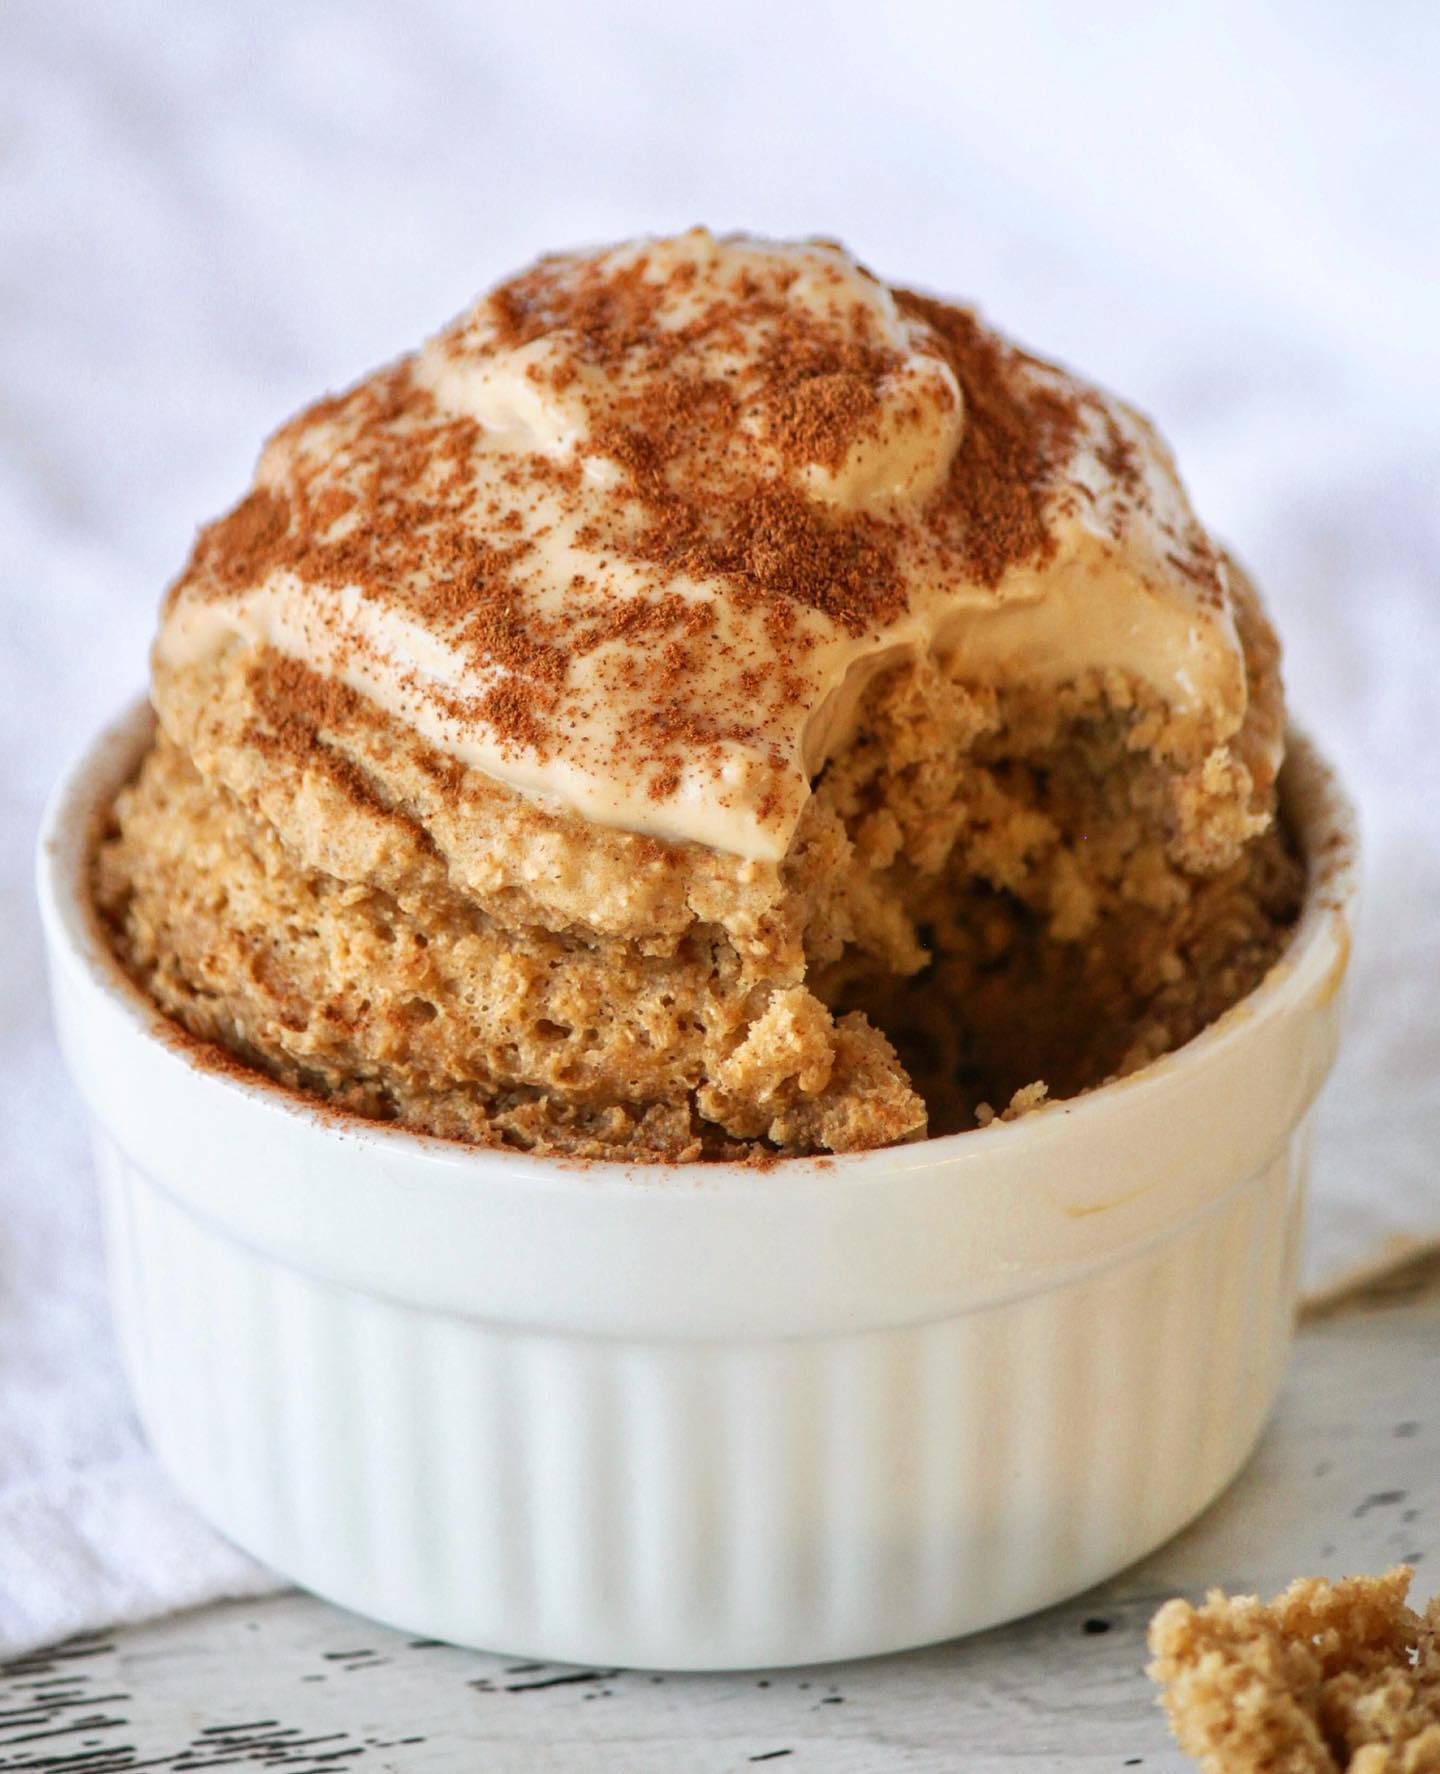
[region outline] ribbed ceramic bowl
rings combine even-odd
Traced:
[[[1014,1617],[1092,1585],[1176,1532],[1226,1485],[1254,1444],[1276,1391],[1290,1335],[1311,1106],[1335,1052],[1354,894],[1353,832],[1341,790],[1308,746],[1295,742],[1282,786],[1313,869],[1307,908],[1287,953],[1255,994],[1193,1042],[1134,1077],[1014,1123],[865,1155],[748,1169],[571,1164],[466,1148],[315,1110],[264,1082],[205,1066],[117,970],[88,905],[87,862],[97,823],[149,740],[149,713],[137,707],[99,740],[57,790],[41,842],[40,887],[59,1035],[93,1127],[120,1337],[139,1412],[160,1459],[195,1505],[235,1541],[309,1589],[417,1633],[549,1659],[683,1668],[767,1665],[852,1657],[941,1639]]]

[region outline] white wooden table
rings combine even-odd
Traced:
[[[1373,1570],[1399,1560],[1416,1564],[1418,1594],[1440,1585],[1440,1261],[1432,1255],[1308,1317],[1277,1418],[1243,1477],[1197,1525],[1149,1559],[1088,1596],[1007,1628],[915,1654],[818,1669],[703,1678],[540,1665],[413,1640],[295,1594],[210,1609],[106,1637],[86,1638],[0,1666],[0,1769],[89,1774],[135,1769],[405,1770],[489,1774],[728,1774],[770,1764],[831,1774],[980,1774],[1035,1770],[1189,1769],[1170,1743],[1143,1672],[1145,1623],[1162,1597],[1215,1585],[1269,1593],[1297,1573]]]

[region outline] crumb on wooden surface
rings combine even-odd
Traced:
[[[1399,1565],[1378,1576],[1298,1579],[1270,1602],[1213,1591],[1198,1609],[1180,1598],[1166,1602],[1150,1623],[1150,1674],[1164,1688],[1163,1701],[1177,1743],[1209,1774],[1440,1774],[1440,1596],[1420,1615],[1406,1604],[1412,1569]]]

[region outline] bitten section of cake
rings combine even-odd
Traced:
[[[1212,1592],[1201,1608],[1173,1599],[1157,1613],[1150,1628],[1151,1676],[1165,1688],[1164,1703],[1176,1740],[1207,1774],[1440,1774],[1440,1596],[1419,1615],[1406,1604],[1412,1570],[1399,1566],[1378,1577],[1297,1580],[1270,1602]]]
[[[116,806],[96,858],[96,899],[123,963],[156,1003],[192,1033],[337,1106],[449,1138],[581,1156],[683,1159],[851,1151],[974,1126],[1119,1077],[1187,1040],[1260,982],[1291,930],[1304,875],[1275,813],[1284,724],[1277,646],[1251,587],[1195,522],[1162,444],[1129,409],[991,334],[969,311],[885,288],[832,246],[718,242],[700,235],[543,264],[495,292],[423,351],[291,422],[267,448],[252,495],[205,533],[168,599],[152,667],[158,741]]]

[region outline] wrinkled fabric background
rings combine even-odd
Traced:
[[[1345,771],[1365,813],[1368,895],[1347,1048],[1322,1109],[1307,1274],[1314,1279],[1380,1248],[1389,1234],[1440,1232],[1440,752],[1435,715],[1440,648],[1440,126],[1440,11],[1414,4],[994,5],[681,6],[262,3],[227,8],[12,0],[0,10],[0,992],[0,1650],[270,1583],[190,1515],[153,1468],[129,1413],[108,1328],[83,1126],[50,1035],[29,855],[43,798],[62,761],[142,682],[155,605],[199,523],[240,495],[262,437],[284,414],[418,340],[493,279],[546,248],[691,224],[840,236],[881,273],[976,299],[1012,333],[1115,386],[1154,415],[1175,446],[1200,511],[1251,563],[1287,642],[1291,701]]]

